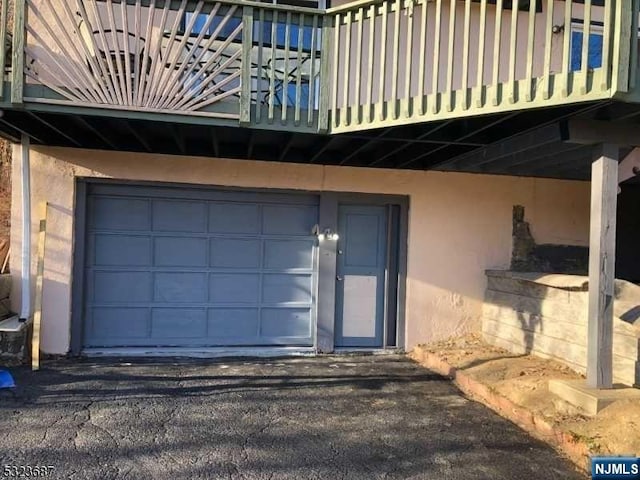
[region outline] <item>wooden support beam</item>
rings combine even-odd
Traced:
[[[562,123],[564,141],[571,143],[575,143],[593,145],[603,143],[608,143],[617,145],[640,146],[640,125],[626,122],[624,123],[579,119],[569,119]]]
[[[592,165],[590,242],[589,259],[589,295],[587,351],[587,385],[591,388],[612,388],[612,365],[613,313],[615,266],[616,215],[618,180],[618,161],[619,149],[617,145],[603,144],[598,148],[597,157]]]
[[[42,313],[43,284],[44,276],[44,266],[46,242],[47,202],[42,202],[39,206],[39,214],[38,212],[39,223],[37,269],[35,297],[34,313],[33,318],[32,345],[31,356],[32,366],[32,370],[39,370],[40,366],[40,337]]]

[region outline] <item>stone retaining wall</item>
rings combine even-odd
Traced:
[[[585,373],[586,365],[588,286],[588,277],[576,275],[565,275],[515,272],[509,271],[486,271],[488,282],[483,309],[482,332],[486,342],[517,354],[531,354],[560,361],[579,373]],[[640,286],[616,279],[616,292],[614,308],[613,367],[614,381],[627,385],[640,385]]]

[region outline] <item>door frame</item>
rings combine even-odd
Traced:
[[[408,230],[409,196],[396,195],[331,192],[321,192],[319,214],[320,230],[323,231],[328,228],[338,233],[338,213],[340,205],[395,206],[398,210],[397,221],[397,255],[397,277],[393,279],[397,285],[395,302],[388,302],[390,289],[393,289],[393,281],[385,281],[385,323],[383,327],[383,349],[405,349],[405,314]],[[334,352],[335,346],[336,307],[337,241],[326,240],[320,243],[319,252],[317,323],[317,347],[319,352],[326,353]],[[387,319],[395,317],[395,338],[389,338]]]
[[[321,231],[329,227],[332,231],[338,231],[338,208],[340,204],[383,205],[395,205],[399,210],[398,226],[397,277],[397,301],[392,313],[396,318],[395,346],[387,337],[387,324],[384,331],[385,349],[405,349],[405,314],[408,230],[409,196],[395,195],[267,188],[251,188],[222,185],[214,185],[89,177],[75,177],[75,186],[72,237],[72,261],[70,345],[71,354],[79,356],[82,352],[84,321],[83,316],[86,251],[87,207],[89,185],[102,184],[156,187],[191,188],[241,192],[315,195],[319,197],[318,221]],[[337,241],[322,241],[316,249],[317,261],[315,315],[313,331],[314,347],[318,352],[325,353],[334,351],[337,255]]]

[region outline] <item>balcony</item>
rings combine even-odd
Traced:
[[[78,0],[15,0],[14,24],[7,24],[8,0],[3,0],[0,33],[6,48],[0,52],[0,64],[6,65],[0,107],[6,111],[102,116],[201,125],[238,126],[298,133],[341,133],[505,113],[543,107],[562,107],[588,102],[635,101],[638,75],[638,0],[565,0],[362,0],[324,10],[231,0]]]

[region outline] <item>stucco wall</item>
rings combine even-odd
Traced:
[[[326,166],[94,151],[54,148],[35,148],[31,150],[33,207],[32,270],[35,276],[35,260],[37,229],[36,209],[39,201],[45,200],[50,203],[46,253],[43,307],[42,348],[47,353],[65,353],[69,350],[72,242],[75,176],[90,176],[228,186],[400,194],[410,196],[406,318],[406,347],[479,329],[485,284],[484,270],[490,268],[507,268],[510,260],[512,208],[514,204],[524,205],[533,228],[533,234],[541,243],[588,244],[589,183],[435,172],[401,171]],[[16,187],[13,194],[12,226],[12,250],[19,253],[21,247],[20,228],[21,211],[20,189]],[[13,307],[18,309],[20,294],[20,256],[15,254],[10,265],[14,274]],[[16,154],[13,169],[14,186],[20,185],[20,156]]]

